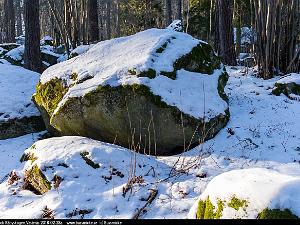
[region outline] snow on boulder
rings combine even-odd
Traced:
[[[39,112],[31,100],[31,95],[35,92],[35,88],[36,84],[39,80],[40,74],[27,70],[21,67],[4,64],[0,64],[0,93],[1,98],[0,102],[0,139],[6,139],[44,130],[45,129],[44,124]]]
[[[182,22],[181,20],[174,20],[167,28],[167,29],[171,29],[175,31],[181,32],[183,31],[183,27]]]
[[[252,169],[235,170],[221,174],[213,179],[208,185],[206,189],[201,195],[190,211],[188,215],[189,218],[208,219],[238,219],[242,218],[255,219],[296,218],[300,216],[300,177],[287,175],[279,173],[273,170],[262,168],[250,168]]]
[[[20,46],[19,44],[15,43],[2,43],[4,44],[0,44],[0,47],[8,51],[10,51]]]
[[[95,45],[93,44],[89,45],[81,45],[76,48],[72,51],[71,50],[70,57],[71,58],[73,58],[77,56],[85,53],[91,48]]]
[[[16,65],[20,66],[24,64],[23,56],[24,54],[24,49],[25,49],[23,45],[18,47],[17,47],[11,50],[4,55],[4,59],[5,59],[9,62],[14,65]]]
[[[156,178],[153,174],[152,169],[159,167],[162,172],[155,175],[159,178],[162,174],[166,177],[170,168],[159,162],[153,157],[137,154],[126,149],[116,146],[81,137],[62,137],[60,138],[52,138],[37,142],[28,149],[25,152],[21,159],[23,163],[20,168],[15,170],[7,180],[0,184],[0,218],[29,218],[33,219],[42,218],[43,211],[46,207],[52,211],[55,218],[91,219],[102,218],[133,218],[137,211],[145,205],[150,196],[157,194],[155,184]]]
[[[206,43],[196,39],[187,34],[174,31],[170,29],[150,29],[128,37],[124,37],[101,42],[93,46],[85,53],[74,58],[51,67],[42,74],[34,99],[42,114],[49,130],[58,135],[80,135],[111,143],[115,143],[125,147],[133,148],[137,151],[150,154],[169,155],[181,151],[198,144],[200,138],[209,139],[225,126],[229,118],[228,106],[224,89],[228,78],[224,68],[210,46]]]
[[[41,39],[40,44],[43,45],[53,46],[53,41],[54,41],[52,37],[48,36],[46,36]]]
[[[278,96],[283,93],[285,95],[289,97],[292,95],[296,95],[300,96],[300,74],[292,73],[290,74],[289,74],[283,78],[276,82],[275,87],[272,92],[274,95],[278,95]]]
[[[41,58],[44,66],[44,70],[50,66],[56,64],[58,59],[62,56],[59,54],[54,53],[54,49],[53,46],[47,45],[44,46],[41,46]],[[15,48],[8,52],[4,55],[4,59],[5,59],[14,65],[23,66],[24,64],[24,53],[25,49],[24,45],[18,46],[20,47]]]
[[[0,57],[1,57],[7,53],[8,51],[5,49],[1,47],[0,48]]]

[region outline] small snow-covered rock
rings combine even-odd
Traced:
[[[167,29],[171,29],[175,31],[181,32],[183,31],[183,27],[182,22],[181,20],[174,20],[167,28]]]
[[[300,97],[300,74],[292,73],[285,76],[285,77],[276,82],[275,87],[272,92],[275,95],[279,95],[282,93],[289,97],[292,94],[299,95]]]
[[[45,129],[43,122],[37,109],[31,99],[32,94],[35,92],[35,87],[39,79],[40,74],[27,70],[21,67],[10,65],[4,64],[0,64],[0,111],[0,139],[3,139],[20,136],[26,134],[41,131]]]
[[[73,58],[77,56],[85,53],[91,48],[95,45],[93,44],[89,45],[81,45],[74,49],[70,54],[70,58]]]
[[[291,218],[300,217],[300,177],[298,176],[285,175],[273,170],[262,168],[250,168],[252,169],[235,170],[221,174],[213,179],[208,185],[206,189],[201,195],[190,211],[188,217],[191,218],[207,219],[222,218],[226,219],[249,218],[249,219],[262,218],[266,213],[274,214],[274,218],[282,216],[283,217]]]

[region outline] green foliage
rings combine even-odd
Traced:
[[[249,203],[245,200],[241,199],[239,199],[234,196],[234,198],[233,196],[228,204],[228,206],[236,210],[239,210],[241,208],[247,207],[247,203]]]
[[[210,6],[210,0],[191,0],[190,3],[190,13],[189,27],[188,31],[191,35],[201,39],[204,40],[209,40],[209,36]],[[214,24],[214,21],[211,22]],[[215,17],[211,18],[214,19],[214,18]]]
[[[298,219],[300,218],[295,215],[288,209],[283,210],[283,211],[279,209],[270,209],[266,208],[260,213],[259,213],[257,218],[260,219]]]
[[[159,1],[139,0],[120,0],[119,3],[120,19],[119,17],[120,27],[120,32],[122,36],[131,35],[136,33],[150,28],[157,27],[157,24],[163,24],[163,5]],[[113,37],[116,37],[117,34],[113,33]],[[112,20],[112,23],[116,22]]]

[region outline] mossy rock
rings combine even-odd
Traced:
[[[155,155],[171,155],[183,151],[185,146],[191,148],[199,144],[199,139],[209,139],[215,136],[227,123],[229,119],[229,110],[227,110],[225,115],[221,114],[205,123],[202,119],[198,119],[183,113],[176,107],[168,105],[162,101],[161,97],[153,94],[147,86],[136,84],[116,87],[102,86],[80,98],[71,98],[54,113],[54,111],[68,89],[64,88],[63,81],[55,79],[45,84],[39,84],[34,99],[43,116],[47,127],[49,131],[57,135],[79,135],[93,138],[99,140],[117,144],[130,148],[140,152]],[[219,82],[219,87],[224,87],[227,79],[221,76]],[[183,142],[184,138],[182,130],[182,121],[183,121],[185,132],[186,143]],[[204,127],[206,136],[203,138],[203,131]]]
[[[23,66],[23,59],[21,60],[16,60],[10,57],[11,56],[4,55],[3,58],[13,65],[18,66]]]
[[[49,66],[57,64],[58,57],[52,54],[47,53],[42,51],[41,54],[42,61],[46,62],[47,63],[51,65]]]
[[[260,219],[299,219],[299,217],[298,217],[292,213],[289,209],[279,210],[281,209],[270,209],[266,208],[260,213],[259,214],[257,218]]]
[[[142,153],[154,155],[172,155],[194,147],[199,145],[199,140],[206,140],[215,136],[227,123],[230,117],[229,109],[205,122],[203,118],[196,118],[181,111],[176,106],[171,106],[164,102],[160,96],[153,94],[148,86],[136,84],[112,87],[108,85],[102,86],[101,84],[97,89],[79,97],[70,97],[63,104],[59,104],[69,89],[74,85],[85,82],[85,80],[77,80],[79,76],[70,75],[68,80],[72,83],[68,87],[63,80],[55,78],[45,83],[38,83],[36,93],[33,98],[43,117],[47,128],[54,135],[78,135],[120,145]],[[128,69],[128,75],[153,79],[159,74],[164,75],[174,80],[176,79],[177,71],[183,69],[187,71],[207,74],[208,77],[216,70],[221,68],[220,60],[214,53],[212,48],[208,44],[200,43],[187,54],[177,59],[173,66],[175,70],[170,72],[158,71],[151,68],[145,71],[138,71],[134,68]],[[224,89],[228,79],[228,75],[225,70],[219,78],[218,89],[219,97],[228,102]],[[156,54],[161,54],[168,44],[166,43],[156,50]]]
[[[40,169],[39,169],[37,165],[33,165],[32,168],[26,171],[25,172],[23,189],[26,190],[28,190],[36,194],[37,195],[42,195],[49,191],[51,188],[51,184],[47,179]]]
[[[194,47],[191,52],[177,60],[174,65],[175,70],[184,69],[191,72],[203,73],[207,74],[211,74],[213,73],[215,69],[220,68],[220,62],[221,62],[220,58],[215,55],[213,50],[211,46],[207,44],[203,43],[201,43]]]
[[[76,52],[71,52],[69,56],[69,60],[70,59],[77,57],[79,54]]]
[[[32,117],[17,118],[4,121],[0,121],[0,140],[18,137],[28,134],[33,133],[44,131],[46,129],[45,126],[43,119],[41,116],[30,116]]]
[[[288,98],[290,94],[300,95],[300,85],[297,84],[293,82],[291,83],[284,84],[280,83],[276,83],[275,85],[275,89],[271,93],[277,96],[278,96],[282,94],[286,95]]]
[[[3,43],[5,44],[0,44],[0,47],[8,51],[10,51],[20,46],[19,44],[13,43]]]

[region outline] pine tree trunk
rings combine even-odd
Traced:
[[[13,0],[4,0],[4,16],[5,22],[6,28],[5,26],[6,36],[6,42],[14,43],[15,41],[15,12],[14,7]]]
[[[232,19],[232,12],[233,4],[232,0],[218,0],[218,23],[219,45],[219,54],[225,64],[230,65],[236,65],[235,51],[234,47]]]
[[[107,35],[107,39],[111,39],[111,4],[110,0],[106,0],[106,25]]]
[[[95,42],[99,40],[99,31],[98,14],[98,9],[97,0],[88,0],[88,30],[89,42]]]
[[[40,72],[41,72],[41,64],[40,41],[40,33],[39,10],[39,0],[24,0],[24,10],[25,28],[26,32],[25,41],[25,47],[24,58],[25,68],[26,68],[33,71]]]
[[[166,27],[172,23],[172,1],[170,0],[165,0],[165,25]]]
[[[177,0],[177,12],[176,17],[177,19],[182,21],[182,0]]]

